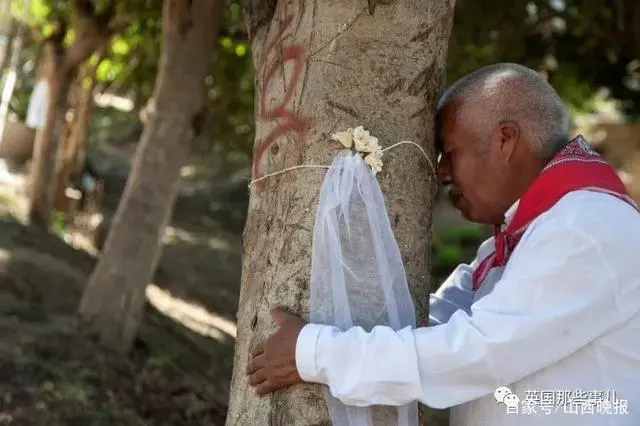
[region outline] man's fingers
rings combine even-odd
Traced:
[[[261,383],[255,387],[256,394],[259,396],[263,396],[272,393],[277,390],[281,388],[283,386],[276,385],[272,382],[268,380],[266,380]]]
[[[246,373],[248,375],[250,375],[254,373],[259,369],[263,367],[264,361],[264,355],[261,354],[252,358],[249,362],[247,366]]]
[[[291,317],[291,315],[280,308],[278,307],[277,307],[270,310],[270,313],[272,317],[277,324],[281,326],[282,325]]]
[[[263,369],[262,371],[261,369],[256,371],[248,376],[248,381],[249,385],[254,386],[258,385],[262,383],[266,380],[266,378],[263,373]]]
[[[251,356],[253,357],[256,357],[260,355],[264,352],[265,343],[264,342],[260,342],[251,352]]]

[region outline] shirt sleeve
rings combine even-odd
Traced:
[[[472,289],[472,268],[466,264],[461,264],[454,270],[444,283],[440,286],[436,292],[430,295],[429,304],[429,325],[431,326],[446,323],[454,312],[461,309],[469,313],[474,299],[474,293]]]
[[[473,270],[479,263],[483,259],[493,250],[493,238],[490,238],[481,244],[476,254],[476,258],[469,264],[462,264],[458,265],[436,292],[430,295],[429,304],[429,325],[431,326],[446,323],[454,312],[461,309],[469,313],[471,312],[471,306],[474,300],[475,294],[472,288],[472,278]]]
[[[616,277],[605,256],[606,251],[591,237],[579,229],[541,228],[520,243],[493,291],[473,304],[469,314],[462,309],[455,311],[446,323],[419,329],[405,328],[398,331],[380,325],[368,332],[357,326],[342,332],[335,327],[313,324],[306,326],[299,335],[296,350],[297,367],[303,380],[329,385],[330,393],[347,405],[364,406],[375,404],[400,405],[416,400],[434,408],[447,408],[491,394],[499,386],[510,384],[538,370],[557,362],[624,322],[638,310],[638,300],[619,296],[621,283]],[[625,288],[625,294],[638,295],[639,291]],[[637,280],[624,285],[639,286]]]

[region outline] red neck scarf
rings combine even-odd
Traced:
[[[473,291],[477,290],[492,268],[506,265],[510,256],[530,223],[541,214],[548,210],[561,198],[568,193],[577,190],[589,190],[611,194],[629,203],[637,209],[635,203],[629,196],[624,185],[612,167],[598,154],[591,148],[582,136],[578,136],[556,155],[527,189],[519,201],[516,211],[506,227],[497,225],[494,229],[495,245],[494,252],[485,258],[473,272]]]

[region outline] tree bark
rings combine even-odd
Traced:
[[[126,351],[130,348],[138,329],[143,312],[146,286],[151,279],[161,252],[161,242],[164,229],[169,221],[177,190],[181,168],[188,156],[193,138],[198,134],[200,118],[205,107],[205,77],[210,73],[222,3],[218,0],[165,0],[163,10],[163,50],[154,93],[147,109],[148,122],[140,142],[122,199],[119,205],[101,257],[90,278],[79,308],[80,316],[88,333],[99,335],[102,343],[116,350]]]
[[[253,179],[299,164],[329,165],[341,146],[328,140],[333,132],[363,124],[385,147],[402,140],[411,140],[421,144],[435,164],[434,139],[434,118],[436,97],[444,73],[448,42],[453,16],[453,2],[379,1],[282,1],[249,1],[245,6],[248,27],[252,36],[252,51],[256,74],[256,142],[254,152]],[[314,215],[324,174],[321,169],[299,169],[266,179],[252,186],[247,221],[243,237],[243,272],[238,314],[238,333],[227,425],[330,425],[325,402],[318,386],[300,385],[262,400],[248,387],[244,373],[251,349],[277,329],[267,312],[278,304],[307,319]],[[431,289],[429,249],[431,214],[436,183],[431,169],[416,147],[404,145],[385,153],[383,171],[378,175],[395,235],[401,250],[420,325],[427,325],[428,294]],[[446,412],[426,412],[429,424],[446,424]]]

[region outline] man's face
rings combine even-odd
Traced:
[[[452,203],[462,214],[467,220],[488,224],[501,223],[504,216],[504,205],[501,201],[501,195],[506,184],[506,177],[505,166],[501,160],[499,150],[492,139],[491,129],[475,129],[471,132],[464,123],[456,122],[456,115],[458,108],[454,105],[446,107],[439,117],[438,130],[439,145],[441,155],[438,165],[438,175],[440,183],[449,186],[449,195]],[[477,135],[485,134],[485,140]]]

